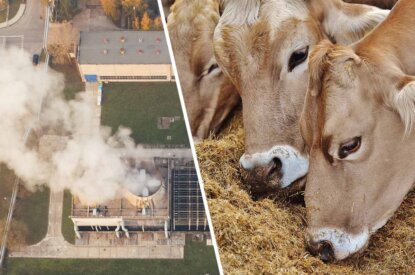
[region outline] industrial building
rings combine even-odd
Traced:
[[[122,198],[117,199],[98,205],[86,205],[74,197],[70,217],[74,224],[74,228],[77,238],[82,239],[82,232],[94,231],[99,232],[106,232],[113,231],[118,238],[130,238],[130,233],[149,232],[163,232],[165,239],[169,239],[173,232],[208,231],[209,229],[201,192],[198,182],[194,163],[191,159],[175,158],[155,158],[145,169],[153,178],[156,174],[162,183],[148,192],[138,194],[132,191],[127,191]],[[139,170],[143,171],[140,164]]]
[[[186,165],[177,165],[172,171],[172,216],[171,225],[173,231],[208,231],[208,225],[204,205],[196,171],[193,162],[191,162]]]
[[[98,32],[81,32],[79,42],[76,48],[76,59],[80,74],[84,82],[96,82],[100,81],[104,82],[159,81],[174,81],[174,75],[169,54],[164,32],[160,31],[102,31]]]

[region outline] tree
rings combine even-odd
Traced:
[[[141,20],[141,29],[145,31],[150,30],[151,25],[151,21],[152,21],[147,12],[145,12]]]
[[[120,7],[121,5],[120,0],[101,0],[101,4],[103,8],[105,14],[110,17],[113,21],[118,21],[120,18]]]
[[[154,26],[154,30],[162,30],[163,28],[161,18],[159,15],[158,17],[156,17],[153,21]]]
[[[132,26],[134,30],[139,30],[140,28],[140,21],[138,16],[134,16],[132,23]]]
[[[142,6],[143,5],[143,1],[141,0],[122,0],[121,4],[123,8],[127,10],[130,9],[132,10],[134,7],[138,8]]]
[[[73,18],[76,13],[77,9],[77,0],[59,0],[61,1],[57,2],[56,8],[57,12],[57,19],[59,22],[67,20],[65,21],[67,21]]]

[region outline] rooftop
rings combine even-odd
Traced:
[[[103,32],[81,32],[79,46],[79,55],[78,62],[81,64],[171,64],[166,41],[165,36],[163,31],[107,31]]]

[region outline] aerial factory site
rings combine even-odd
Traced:
[[[2,273],[9,274],[219,274],[207,216],[189,141],[186,125],[157,0],[114,1],[102,0],[0,0],[0,111],[2,132],[0,136],[0,260]]]

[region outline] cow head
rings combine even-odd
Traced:
[[[406,26],[414,31],[406,34],[413,39],[410,52],[407,42],[393,37],[393,28],[383,32],[380,27],[378,36],[371,35],[352,47],[336,46],[325,40],[312,51],[309,62],[310,83],[301,120],[301,129],[308,148],[310,148],[310,165],[305,192],[308,224],[306,239],[312,252],[319,255],[323,260],[340,260],[365,249],[371,234],[384,225],[398,207],[415,182],[415,171],[413,165],[415,158],[415,134],[412,128],[415,122],[415,77],[409,76],[403,72],[415,74],[415,57],[400,61],[395,51],[397,45],[405,45],[400,49],[409,55],[415,48],[415,28],[413,22]],[[404,25],[394,26],[398,33]],[[415,11],[415,4],[412,4],[411,17]]]
[[[364,5],[346,4],[339,0],[266,0],[260,1],[250,0],[236,1],[228,0],[223,2],[223,14],[215,31],[214,42],[215,54],[220,66],[233,82],[242,98],[245,135],[245,152],[240,161],[242,168],[247,170],[245,181],[252,187],[252,191],[260,193],[272,191],[289,186],[295,182],[302,183],[308,170],[308,159],[300,133],[298,124],[307,87],[308,76],[307,61],[309,52],[322,38],[329,37],[334,41],[347,44],[363,36],[366,31],[371,29],[387,15],[387,11]]]
[[[178,72],[193,136],[197,140],[208,137],[210,133],[217,132],[226,117],[239,101],[239,96],[236,92],[234,87],[222,72],[217,63],[213,53],[213,33],[219,19],[219,5],[218,1],[211,0],[207,1],[201,0],[178,0],[172,7],[172,12],[168,19],[168,28],[175,57]]]

